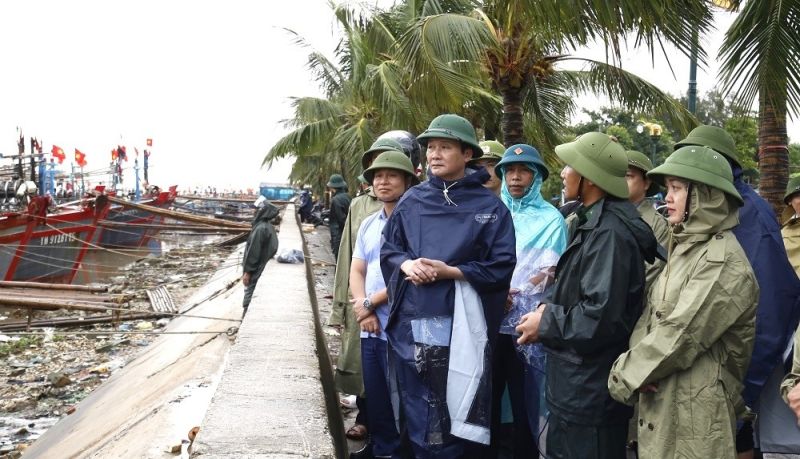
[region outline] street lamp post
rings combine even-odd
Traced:
[[[644,133],[644,130],[647,129],[650,137],[651,143],[651,160],[654,166],[656,165],[657,144],[659,139],[662,134],[662,128],[660,124],[647,122],[637,124],[636,131],[641,134]]]

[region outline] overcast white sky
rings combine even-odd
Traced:
[[[255,187],[261,181],[285,181],[290,167],[284,163],[268,171],[259,168],[265,153],[285,131],[278,121],[290,116],[289,96],[319,95],[304,66],[307,51],[294,46],[284,27],[298,32],[323,51],[331,52],[338,39],[326,0],[293,0],[289,2],[246,0],[215,1],[201,0],[141,0],[134,2],[103,0],[29,0],[0,3],[0,153],[16,154],[17,126],[27,136],[39,136],[48,152],[54,143],[67,152],[67,163],[73,159],[74,147],[87,154],[88,170],[106,166],[113,147],[119,143],[126,145],[133,165],[133,146],[143,150],[148,137],[153,139],[150,181],[162,186],[177,184],[184,188],[202,184],[240,188]],[[675,78],[662,63],[653,68],[647,55],[639,51],[623,61],[623,66],[651,80],[674,95],[687,90],[688,58],[674,56]],[[713,86],[716,65],[711,66],[710,74],[699,72],[700,94]],[[603,51],[589,50],[579,54],[603,60]],[[720,14],[722,31],[731,22],[730,14]],[[720,45],[721,33],[710,41],[711,53]],[[591,96],[580,100],[595,109],[598,102]],[[131,172],[126,171],[126,185],[132,185]],[[789,136],[799,138],[793,124]]]

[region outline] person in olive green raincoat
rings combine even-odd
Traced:
[[[338,251],[342,235],[343,227],[345,223],[351,199],[347,191],[347,184],[344,179],[340,174],[332,174],[326,186],[332,191],[330,206],[330,217],[329,228],[331,236],[331,248],[335,259],[338,259]]]
[[[349,287],[349,276],[353,250],[360,225],[365,218],[381,209],[383,205],[370,187],[366,192],[352,200],[343,228],[336,266],[333,294],[333,303],[328,325],[342,328],[341,338],[342,342],[339,357],[336,364],[335,379],[336,386],[339,391],[347,394],[362,395],[363,391],[360,351],[360,327],[351,310]],[[362,167],[366,170],[380,153],[390,150],[402,150],[402,146],[394,139],[377,139],[362,156]]]
[[[650,226],[659,244],[663,247],[667,246],[669,235],[669,229],[666,219],[656,211],[651,200],[646,198],[655,194],[660,190],[658,184],[649,179],[646,174],[654,168],[650,159],[641,152],[631,150],[626,152],[628,163],[628,169],[626,176],[629,192],[629,199],[636,207],[642,219]],[[654,263],[646,263],[646,284],[648,290],[664,266],[664,261],[656,259]]]
[[[731,169],[723,156],[706,147],[690,146],[678,149],[660,166],[652,170],[647,176],[667,184],[667,206],[672,233],[667,264],[651,289],[645,310],[631,334],[630,348],[615,361],[608,379],[609,392],[616,400],[630,404],[638,398],[638,444],[640,458],[735,458],[736,418],[744,413],[745,407],[741,393],[753,346],[755,334],[755,313],[759,291],[757,281],[743,250],[730,230],[738,224],[738,211],[743,199],[734,187]]]

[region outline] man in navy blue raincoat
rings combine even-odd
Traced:
[[[386,224],[381,255],[381,266],[388,290],[390,313],[386,328],[389,345],[390,383],[394,385],[395,413],[416,457],[480,457],[481,445],[489,444],[491,415],[491,357],[516,261],[514,228],[510,213],[503,203],[482,185],[490,177],[486,171],[466,169],[466,163],[479,149],[473,126],[465,119],[456,115],[440,115],[417,140],[427,149],[429,180],[408,190]]]
[[[775,371],[783,373],[782,365],[785,352],[790,344],[800,316],[800,281],[788,260],[775,214],[767,202],[742,180],[742,168],[738,161],[738,153],[732,136],[723,129],[715,126],[701,125],[691,131],[686,138],[675,144],[676,149],[689,145],[698,145],[710,147],[727,158],[734,174],[734,186],[745,202],[739,211],[739,224],[733,232],[751,264],[760,288],[759,302],[756,314],[756,338],[750,365],[744,383],[743,399],[748,407],[757,408],[759,403],[765,405],[765,400],[758,401],[762,396],[780,401],[777,386],[781,377],[773,378],[774,386],[766,384]],[[737,452],[753,450],[752,428],[747,422],[737,436]],[[772,449],[770,444],[781,444],[785,439],[777,438],[762,429],[760,435],[763,452]]]

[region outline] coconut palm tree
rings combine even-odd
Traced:
[[[711,16],[707,2],[700,0],[663,0],[656,2],[625,0],[488,0],[481,2],[448,2],[472,7],[469,13],[443,12],[422,15],[401,38],[398,58],[413,76],[408,95],[415,100],[424,100],[435,107],[457,99],[469,101],[470,94],[495,91],[502,97],[501,135],[506,144],[523,142],[524,115],[533,118],[531,137],[547,151],[560,142],[561,128],[569,123],[569,117],[576,109],[574,99],[577,94],[591,92],[604,95],[634,111],[654,113],[685,131],[695,123],[692,116],[672,98],[639,77],[613,64],[619,62],[626,37],[633,33],[636,45],[644,44],[652,51],[667,41],[688,55],[691,49],[693,31],[709,29]],[[598,42],[605,44],[608,50],[606,61],[577,58],[571,54],[578,48]]]
[[[722,63],[720,71],[724,92],[735,94],[738,104],[751,108],[758,96],[759,118],[759,193],[768,200],[779,216],[784,206],[782,200],[789,173],[789,154],[786,118],[788,112],[797,113],[800,106],[800,28],[800,2],[780,0],[752,0],[747,2],[732,2],[734,7],[744,3],[738,16],[727,32],[720,52]]]
[[[349,183],[355,183],[355,179],[361,172],[360,156],[380,133],[392,129],[414,129],[419,119],[404,91],[403,85],[405,70],[392,58],[391,51],[396,41],[389,26],[376,18],[372,18],[341,6],[330,4],[344,35],[335,52],[336,61],[332,61],[319,52],[311,49],[306,65],[325,93],[324,97],[292,97],[293,117],[283,121],[292,130],[277,142],[266,155],[263,164],[268,165],[274,160],[287,156],[294,156],[303,161],[297,162],[290,178],[295,183],[317,183],[309,181],[312,177],[326,177],[333,173],[342,173]],[[294,33],[296,45],[310,48],[303,38]]]

